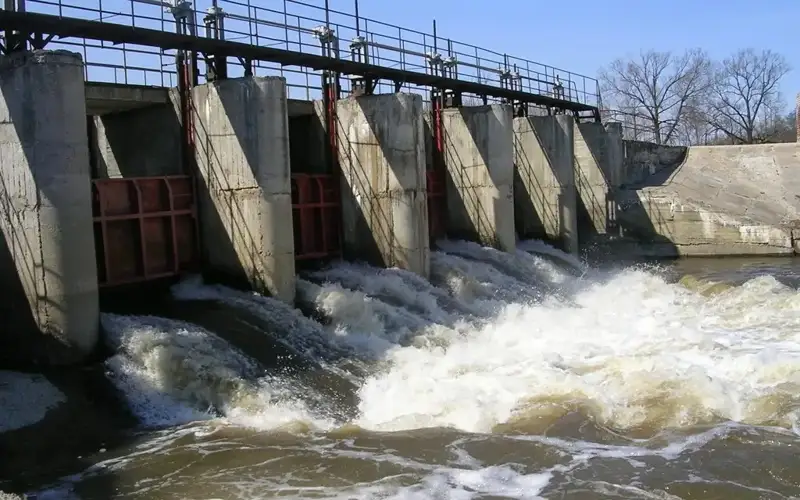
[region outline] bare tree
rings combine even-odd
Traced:
[[[686,105],[683,115],[677,128],[676,136],[678,144],[689,146],[706,144],[710,141],[715,139],[716,129],[708,123],[706,113],[700,102],[694,102]]]
[[[768,129],[777,115],[783,113],[778,83],[789,70],[789,66],[784,57],[769,50],[765,50],[759,53],[752,49],[746,49],[738,52],[718,65],[714,73],[714,80],[707,113],[708,122],[735,141],[749,144],[760,140],[759,129]]]
[[[699,99],[709,89],[711,70],[711,64],[706,54],[699,49],[687,51],[682,55],[676,56],[669,52],[650,51],[641,53],[638,59],[626,60],[618,59],[600,73],[601,88],[605,96],[609,97],[614,101],[613,106],[635,115],[646,117],[649,121],[654,134],[653,141],[658,144],[672,142],[678,131],[678,127],[688,106]]]

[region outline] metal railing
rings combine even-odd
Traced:
[[[383,67],[432,74],[439,74],[463,81],[475,82],[595,106],[600,102],[596,79],[561,69],[442,37],[432,33],[409,29],[312,4],[307,0],[285,0],[266,2],[262,0],[197,0],[193,3],[173,0],[24,0],[25,10],[32,12],[168,31],[176,31],[176,12],[183,12],[189,31],[207,37],[205,18],[221,9],[224,27],[219,35],[226,40],[311,54],[323,54],[319,38],[333,33],[337,42],[329,56],[368,62]],[[47,48],[61,48],[82,53],[86,66],[86,79],[92,81],[146,85],[175,86],[177,82],[174,51],[164,51],[151,47],[120,44],[77,38],[51,40]],[[290,98],[311,100],[320,97],[320,72],[301,67],[283,67],[277,64],[260,61],[253,64],[254,75],[280,75],[286,78]],[[233,58],[229,63],[229,77],[244,75],[243,67]],[[393,91],[393,84],[380,82],[375,92]],[[427,94],[428,89],[406,85],[403,90]],[[351,90],[346,76],[342,81],[342,91]],[[201,60],[200,75],[206,73]]]
[[[623,139],[636,141],[656,143],[656,128],[651,117],[641,113],[637,113],[615,109],[601,109],[600,114],[603,122],[616,122],[621,123],[623,131]],[[667,145],[684,146],[699,145],[724,144],[727,138],[720,130],[709,127],[704,130],[688,130],[684,127],[679,127],[667,141],[666,138],[668,127],[665,123],[661,125],[661,133],[662,141]]]

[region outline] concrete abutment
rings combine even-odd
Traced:
[[[0,235],[0,278],[5,290],[0,306],[0,362],[7,365],[39,363],[56,365],[78,362],[96,347],[99,329],[98,289],[93,222],[89,152],[86,134],[86,116],[83,65],[80,55],[62,51],[37,51],[0,57]]]

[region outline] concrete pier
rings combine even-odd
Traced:
[[[621,170],[622,162],[618,160],[619,164],[612,167],[610,163],[609,147],[610,137],[602,123],[582,123],[577,126],[574,143],[575,179],[578,195],[578,225],[583,239],[584,234],[587,240],[597,235],[604,235],[609,234],[613,227],[613,170]]]
[[[342,208],[344,253],[346,258],[361,259],[377,265],[394,266],[409,270],[425,277],[429,274],[429,241],[427,207],[425,145],[423,134],[423,116],[421,95],[395,94],[353,97],[338,101],[337,109],[338,158],[342,174]]]
[[[442,111],[442,123],[445,139],[445,164],[448,172],[447,193],[448,215],[447,228],[449,234],[453,237],[471,240],[506,251],[513,252],[516,246],[516,234],[514,224],[513,182],[514,174],[513,119],[511,107],[506,105],[483,106],[446,109]]]
[[[86,116],[83,65],[80,55],[64,51],[38,51],[0,57],[0,222],[0,282],[3,286],[0,314],[0,358],[6,367],[19,363],[65,364],[78,361],[95,348],[99,329],[98,288],[93,227],[89,152],[86,133]]]
[[[269,294],[286,302],[293,302],[295,293],[295,272],[286,86],[285,79],[277,77],[245,77],[201,85],[193,90],[196,162],[200,184],[199,203],[204,264],[209,272],[236,281],[244,280],[256,291]]]
[[[575,177],[573,166],[574,144],[574,119],[571,115],[516,117],[513,122],[514,134],[515,180],[514,189],[514,216],[517,233],[521,239],[545,239],[558,243],[567,253],[578,254],[578,242]]]

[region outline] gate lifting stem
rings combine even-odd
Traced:
[[[140,282],[178,275],[184,272],[196,270],[198,241],[195,200],[191,176],[172,176],[132,178],[97,179],[92,182],[92,192],[96,250],[98,265],[98,282],[100,286],[113,286]]]

